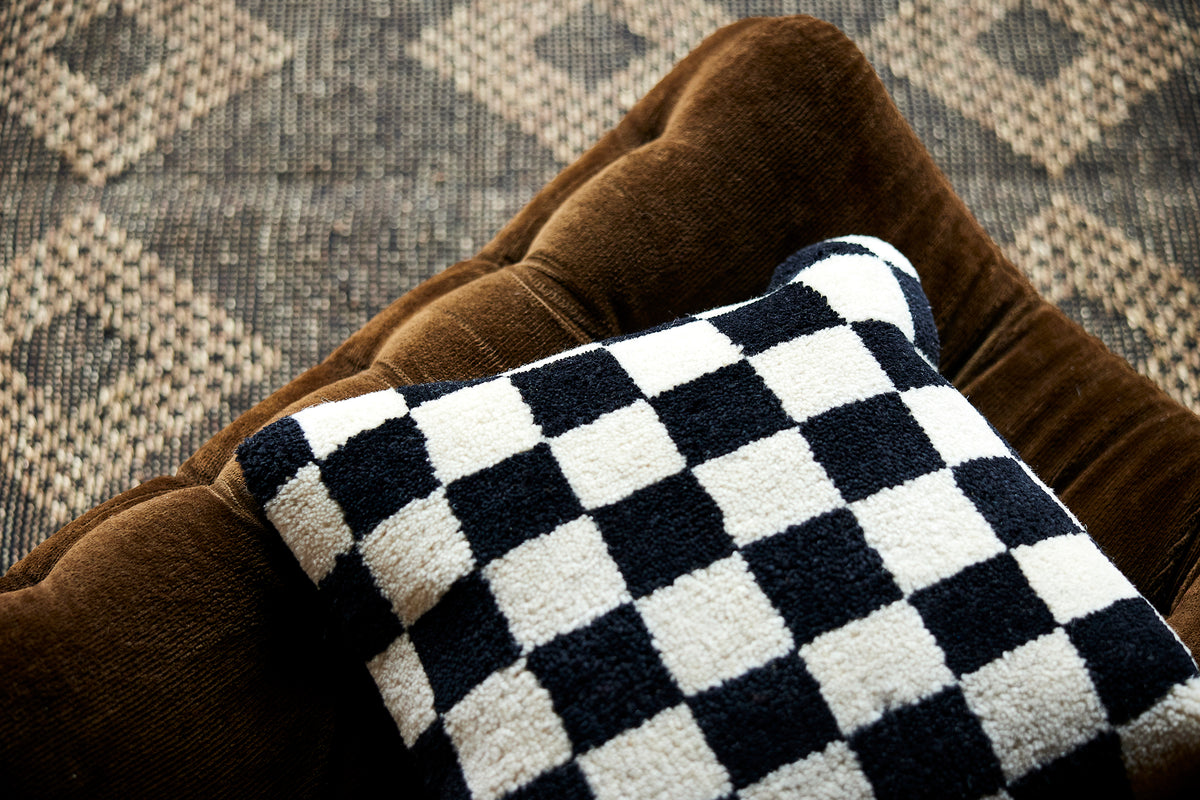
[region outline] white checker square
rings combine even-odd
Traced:
[[[601,533],[590,518],[578,518],[521,545],[488,565],[483,571],[499,607],[507,619],[511,632],[526,652],[562,634],[587,624],[621,604],[632,601],[618,567],[609,555]]]
[[[413,747],[419,737],[436,719],[433,691],[414,647],[405,633],[393,641],[389,647],[368,662],[367,667],[379,690],[383,700],[399,729],[406,746]]]
[[[637,606],[666,667],[685,694],[695,694],[787,654],[793,646],[793,639],[782,619],[759,587],[743,559],[737,554],[682,577],[638,601]]]
[[[738,361],[741,357],[740,348],[708,321],[695,320],[677,326],[609,344],[607,348],[644,393],[651,397]]]
[[[953,575],[969,565],[989,558],[1003,551],[1004,545],[972,503],[959,491],[950,470],[941,470],[911,480],[899,486],[888,488],[850,505],[868,543],[877,550],[900,588],[907,594]]]
[[[427,451],[438,478],[446,483],[498,463],[508,457],[532,448],[540,441],[541,432],[519,391],[506,377],[467,387],[417,406],[410,412],[426,439]]]
[[[832,256],[813,265],[798,276],[798,281],[809,286],[824,296],[832,309],[849,322],[871,320],[890,322],[898,327],[911,342],[915,337],[914,325],[907,302],[889,267],[873,256],[848,254]]]
[[[680,471],[687,465],[651,406],[642,399],[633,404],[604,415],[593,422],[573,429],[549,441],[551,450],[570,486],[575,491],[584,507],[590,509],[615,502],[638,490]]]
[[[1194,755],[1200,748],[1200,679],[1194,678],[1185,683],[1174,686],[1147,711],[1118,728],[1124,763],[1136,796],[1150,795],[1155,790],[1161,790],[1163,775],[1183,775],[1193,772]]]
[[[1059,629],[1011,651],[973,673],[963,676],[960,684],[969,707],[977,715],[1008,780],[1016,780],[1040,764],[1049,762],[1087,742],[1107,726],[1107,715],[1090,678],[1086,665],[1063,630]]]
[[[363,559],[381,590],[392,602],[394,611],[405,625],[411,625],[440,599],[455,581],[469,572],[475,564],[471,548],[446,498],[444,489],[439,489],[429,496],[412,501],[379,524],[360,544]]]
[[[454,744],[467,785],[475,799],[492,800],[528,782],[544,772],[566,762],[572,755],[571,743],[554,709],[550,694],[520,660],[509,667],[492,675],[473,689],[444,716],[446,732]]]
[[[848,235],[840,237],[836,240],[858,245],[872,252],[877,256],[908,275],[919,280],[919,275],[907,257],[891,244],[875,237],[860,235]]]
[[[929,386],[902,392],[901,398],[948,466],[952,467],[972,459],[995,457],[1012,458],[1012,454],[1002,440],[962,394],[951,386]]]
[[[848,325],[826,329],[782,343],[748,360],[773,393],[779,397],[784,409],[793,419],[800,421],[849,403],[863,400],[896,389],[873,355]]]
[[[703,734],[686,706],[680,705],[664,711],[637,728],[620,734],[599,747],[579,757],[579,765],[598,800],[628,800],[632,798],[654,798],[658,800],[713,800],[733,791],[729,776],[707,745]]]
[[[1050,538],[1031,545],[1022,545],[1011,551],[1030,585],[1046,604],[1057,622],[1062,624],[1107,607],[1118,600],[1140,596],[1128,580],[1100,551],[1088,535],[1079,533]]]
[[[813,800],[871,800],[875,797],[871,783],[862,771],[856,755],[844,741],[831,742],[823,751],[812,754],[801,760],[779,768],[756,783],[740,791],[740,800],[791,800],[802,797]]]
[[[843,733],[849,735],[859,728],[878,720],[884,712],[910,704],[935,693],[955,680],[934,637],[924,625],[919,613],[905,601],[899,601],[822,635],[800,648],[800,653],[809,671],[818,682],[821,691]]]
[[[408,407],[402,395],[395,390],[389,389],[347,399],[337,403],[324,403],[306,408],[293,415],[293,419],[299,424],[316,458],[323,459],[330,455],[355,435],[363,431],[375,428],[390,419],[401,417],[408,413]]]
[[[317,465],[310,463],[297,471],[294,475],[265,506],[266,516],[278,530],[306,574],[314,583],[318,583],[332,570],[337,556],[352,549],[354,545],[354,535],[346,523],[340,505],[329,496]]]
[[[695,467],[693,471],[700,483],[722,510],[726,530],[738,546],[743,546],[844,505],[842,496],[814,456],[808,443],[796,429],[788,429],[744,446],[735,451]]]

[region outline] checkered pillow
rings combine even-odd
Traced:
[[[1050,795],[1099,780],[1112,797],[1196,747],[1200,725],[1200,679],[1189,655],[1153,611],[996,433],[936,371],[936,331],[913,269],[893,247],[851,236],[793,255],[765,296],[638,334],[589,345],[491,379],[404,387],[308,408],[261,431],[239,453],[247,485],[332,608],[348,649],[365,661],[434,795],[455,798],[600,798],[957,797]]]

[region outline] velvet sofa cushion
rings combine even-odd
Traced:
[[[942,343],[941,371],[984,414],[1085,524],[1091,536],[1194,649],[1200,651],[1200,422],[1036,294],[971,215],[903,119],[859,49],[832,25],[807,17],[743,20],[714,34],[629,111],[620,124],[537,194],[481,251],[398,299],[327,358],[249,410],[187,460],[176,475],[157,478],[104,503],[62,529],[0,579],[0,770],[12,795],[65,797],[358,796],[383,790],[404,796],[401,742],[369,679],[327,647],[308,619],[317,605],[308,580],[256,511],[232,454],[243,439],[274,419],[314,404],[422,381],[482,378],[585,342],[634,331],[703,309],[744,300],[765,288],[775,265],[800,246],[854,231],[888,239],[911,259],[931,303]]]
[[[1102,774],[1109,797],[1132,796],[1131,781],[1169,761],[1200,757],[1200,672],[1170,629],[990,426],[936,370],[937,331],[914,269],[895,249],[875,239],[848,237],[804,249],[781,266],[771,291],[752,301],[694,315],[648,331],[588,345],[490,379],[405,386],[304,409],[257,433],[238,450],[247,485],[330,608],[335,644],[365,662],[427,786],[437,798],[526,798],[741,797],[836,796],[1056,796]]]

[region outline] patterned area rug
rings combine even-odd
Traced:
[[[835,22],[864,48],[900,107],[984,225],[1044,293],[1177,399],[1200,412],[1200,9],[1190,0],[920,0],[645,0],[11,0],[0,15],[0,570],[89,506],[152,476],[170,472],[214,432],[291,376],[314,363],[393,298],[482,245],[545,182],[576,157],[706,34],[740,16],[809,13]]]

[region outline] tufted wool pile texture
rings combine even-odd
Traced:
[[[494,378],[401,387],[310,407],[265,428],[238,450],[248,486],[328,606],[332,646],[364,660],[431,796],[446,798],[620,798],[985,797],[1005,788],[1013,798],[1054,797],[1102,779],[1105,797],[1132,796],[1140,780],[1196,757],[1200,733],[1200,676],[1187,652],[1149,605],[960,393],[936,373],[937,331],[912,267],[894,248],[867,237],[827,241],[793,256],[764,297],[571,351]]]

